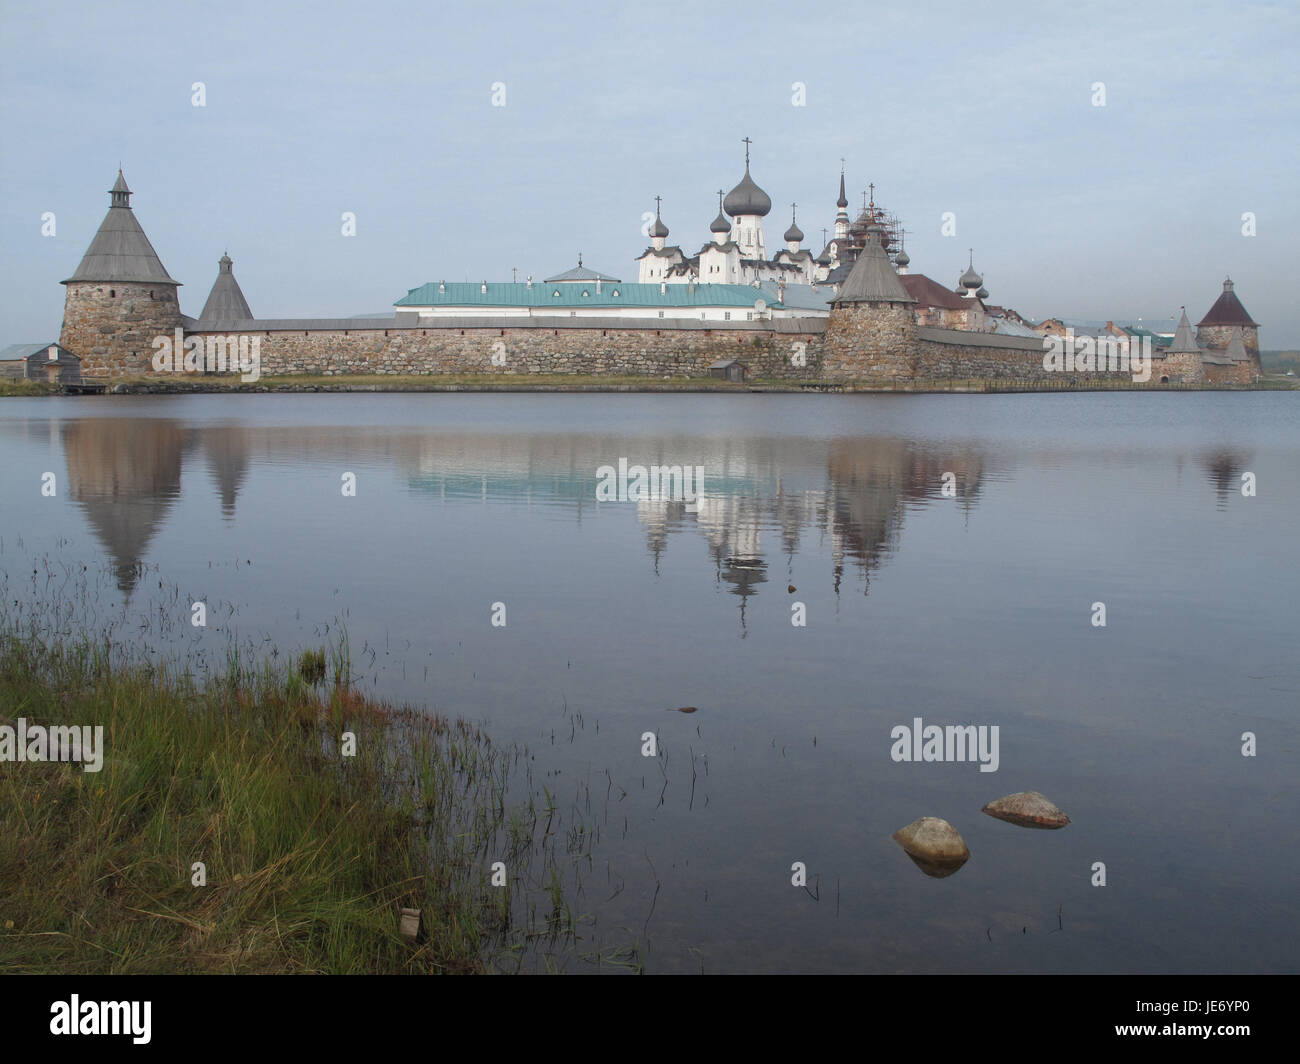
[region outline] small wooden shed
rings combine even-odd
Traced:
[[[57,343],[46,345],[26,356],[26,375],[28,380],[44,380],[56,383],[69,384],[81,383],[81,361],[74,353]]]
[[[709,372],[712,377],[738,383],[742,383],[746,380],[747,364],[735,359],[727,359],[713,363],[709,368]]]

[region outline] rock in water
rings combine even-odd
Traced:
[[[984,806],[981,811],[991,816],[1020,826],[1053,829],[1061,828],[1070,823],[1069,817],[1054,804],[1038,792],[1020,792],[999,799]]]
[[[922,817],[894,833],[892,837],[897,841],[912,860],[928,875],[938,878],[949,876],[958,870],[969,858],[970,852],[960,834],[945,820],[932,817]]]

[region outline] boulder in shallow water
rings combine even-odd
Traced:
[[[991,816],[1020,826],[1051,829],[1061,828],[1070,823],[1070,818],[1058,807],[1038,792],[1020,792],[999,799],[984,806],[981,811]]]
[[[970,852],[960,834],[945,820],[933,817],[923,817],[896,831],[892,836],[923,872],[933,877],[940,878],[954,874],[969,858]]]

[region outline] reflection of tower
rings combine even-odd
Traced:
[[[65,423],[62,436],[71,499],[81,507],[101,544],[113,560],[119,589],[130,594],[138,578],[138,564],[153,536],[157,533],[180,490],[184,434],[174,421],[148,418],[127,420],[85,419]]]
[[[828,455],[829,501],[828,506],[835,580],[837,593],[845,556],[857,563],[867,585],[872,570],[897,549],[903,515],[908,504],[922,506],[941,495],[943,472],[954,472],[962,507],[968,513],[973,500],[978,497],[983,482],[983,457],[974,451],[939,454],[919,452],[900,438],[870,438],[834,442]]]
[[[249,463],[248,437],[245,430],[235,427],[219,426],[205,430],[202,437],[203,448],[213,477],[220,495],[222,514],[228,521],[234,518],[237,494],[246,476]]]
[[[1222,449],[1201,454],[1200,461],[1214,487],[1219,501],[1219,509],[1224,509],[1230,495],[1240,487],[1240,475],[1247,460],[1246,456],[1226,450]]]

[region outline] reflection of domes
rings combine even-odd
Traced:
[[[740,215],[754,215],[765,217],[771,210],[771,199],[752,179],[747,165],[744,177],[726,197],[723,204],[724,210],[733,217]]]

